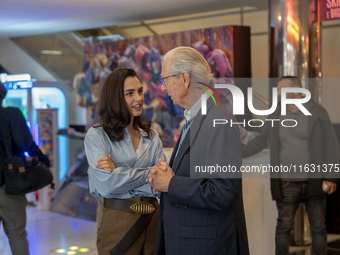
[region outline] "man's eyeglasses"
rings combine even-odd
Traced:
[[[182,74],[180,73],[177,74],[168,76],[160,79],[160,81],[164,86],[165,84],[165,79],[175,76],[180,75],[178,74]]]

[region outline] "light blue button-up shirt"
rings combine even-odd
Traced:
[[[126,199],[136,197],[154,197],[158,195],[158,192],[153,193],[151,186],[149,183],[148,176],[153,165],[158,165],[158,159],[161,158],[166,161],[163,151],[163,147],[157,131],[153,130],[154,134],[152,138],[147,138],[147,134],[140,129],[141,138],[137,151],[134,150],[130,135],[126,127],[124,131],[124,139],[118,142],[112,142],[102,127],[96,128],[91,127],[88,131],[84,140],[86,155],[89,165],[88,172],[90,193],[95,197],[99,199],[104,198],[113,198]],[[97,162],[100,158],[109,156],[107,155],[111,154],[113,162],[117,168],[112,173],[96,168]]]

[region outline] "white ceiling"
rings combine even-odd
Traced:
[[[116,25],[133,22],[147,20],[190,14],[246,6],[262,8],[267,8],[268,0],[0,0],[0,38],[10,38],[69,31],[82,30]]]

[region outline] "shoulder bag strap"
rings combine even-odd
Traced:
[[[1,110],[2,129],[3,137],[3,141],[4,141],[7,158],[10,161],[12,158],[12,150],[11,137],[9,127],[7,123],[7,119],[6,117],[5,110],[3,107]]]

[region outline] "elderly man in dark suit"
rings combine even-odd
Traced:
[[[236,121],[231,112],[223,107],[217,107],[211,100],[206,103],[207,115],[201,115],[201,100],[202,90],[196,88],[199,84],[196,79],[206,80],[211,77],[209,66],[199,52],[189,47],[178,47],[167,53],[162,69],[162,75],[163,91],[167,92],[175,104],[182,106],[185,110],[186,123],[175,147],[169,165],[160,159],[160,166],[153,167],[149,176],[149,180],[154,190],[161,192],[157,254],[176,255],[180,254],[193,255],[205,254],[245,255],[249,254],[246,227],[244,215],[242,193],[242,182],[239,173],[220,173],[216,175],[211,175],[204,170],[209,166],[231,167],[239,170],[242,162],[241,145],[237,126],[223,125],[213,126],[214,119],[225,119]],[[197,167],[201,169],[197,172]]]

